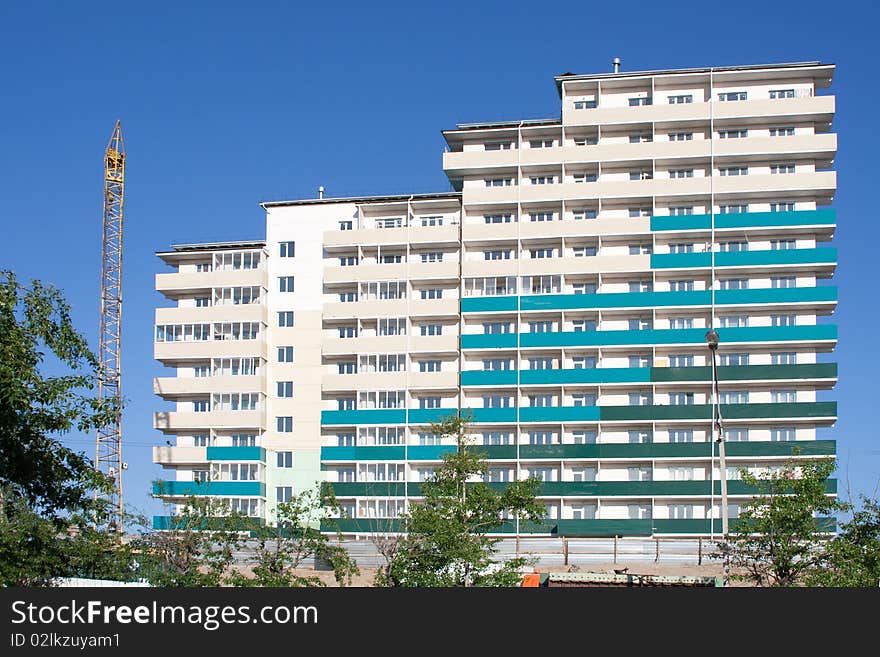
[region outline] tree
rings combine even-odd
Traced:
[[[451,416],[431,425],[431,431],[435,434],[454,438],[456,449],[443,455],[441,464],[430,479],[422,484],[421,489],[424,500],[413,504],[402,518],[406,533],[390,552],[390,564],[381,571],[377,583],[390,586],[514,586],[521,577],[520,570],[528,562],[524,557],[502,563],[492,561],[498,539],[486,535],[498,527],[505,518],[515,514],[537,522],[544,517],[544,508],[535,499],[540,483],[534,478],[511,482],[500,493],[482,481],[488,469],[484,454],[470,446],[468,418]]]
[[[254,548],[248,547],[246,563],[252,564],[252,576],[238,570],[229,579],[229,583],[239,586],[280,587],[307,586],[324,586],[320,577],[303,575],[297,571],[307,559],[328,563],[333,570],[337,583],[343,586],[350,584],[353,576],[360,571],[344,547],[331,544],[327,535],[321,533],[319,526],[321,520],[329,518],[331,513],[338,510],[334,497],[328,488],[319,486],[314,489],[293,495],[289,501],[276,505],[276,523],[260,527],[253,532]]]
[[[63,445],[58,437],[75,429],[88,433],[114,419],[115,406],[111,401],[100,402],[90,394],[96,383],[99,364],[83,336],[77,332],[71,321],[70,308],[57,289],[33,280],[29,288],[21,286],[11,271],[0,271],[0,585],[44,585],[59,577],[100,573],[120,578],[132,578],[133,561],[115,537],[90,529],[92,523],[106,518],[106,505],[94,493],[108,490],[110,482],[94,469],[90,458]],[[60,374],[51,377],[43,373],[47,353]]]
[[[841,524],[839,534],[827,543],[817,568],[811,571],[807,580],[810,585],[819,586],[852,587],[880,587],[880,501],[862,496],[861,501],[861,508],[854,512],[850,520]]]
[[[814,461],[789,462],[780,470],[758,477],[744,470],[740,474],[743,482],[757,489],[758,493],[745,507],[734,526],[727,545],[718,544],[722,551],[728,550],[731,565],[734,569],[734,578],[749,581],[758,586],[795,586],[804,584],[821,560],[823,541],[825,537],[816,523],[816,516],[828,516],[848,506],[827,494],[826,483],[835,466],[832,459]]]

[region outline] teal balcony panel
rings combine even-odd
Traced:
[[[454,445],[415,445],[408,447],[407,457],[411,461],[422,461],[424,460],[437,461],[441,460],[443,454],[454,452],[456,448]]]
[[[837,416],[836,402],[794,402],[790,403],[722,404],[722,415],[726,420],[739,419],[803,418],[824,417],[833,418]],[[600,408],[600,420],[605,421],[631,421],[672,420],[711,420],[711,404],[696,404],[691,405],[606,406]]]
[[[511,460],[516,459],[517,449],[515,445],[472,445],[471,451],[484,454],[487,460]]]
[[[489,349],[516,348],[517,344],[517,333],[502,333],[500,334],[466,334],[461,336],[461,345],[463,349]]]
[[[229,528],[230,522],[229,518],[215,517],[206,518],[201,521],[195,521],[189,520],[182,516],[158,516],[153,516],[153,529],[159,531],[197,529],[224,529]],[[248,517],[238,519],[232,524],[235,529],[242,531],[255,531],[266,524],[262,518]]]
[[[212,481],[206,482],[184,481],[158,481],[153,483],[153,495],[175,497],[200,496],[242,496],[265,497],[265,483],[257,481]]]
[[[579,369],[527,370],[520,371],[520,385],[543,384],[608,383],[621,382],[650,382],[650,368],[583,368]]]
[[[577,294],[562,294],[531,296],[522,297],[521,306],[522,310],[585,309],[672,306],[686,306],[707,305],[711,303],[710,291],[691,291],[689,292],[636,292]]]
[[[517,420],[517,409],[515,408],[484,408],[462,409],[462,413],[465,417],[468,413],[472,414],[472,423],[515,423]]]
[[[413,425],[420,424],[428,424],[441,421],[451,416],[456,417],[459,409],[441,408],[436,409],[409,409],[408,414],[408,422]]]
[[[823,209],[782,212],[762,212],[715,215],[715,226],[719,229],[755,227],[775,227],[821,225],[832,226],[836,224],[836,213],[834,209],[828,208]],[[712,220],[710,214],[700,215],[668,216],[651,216],[651,231],[710,230]]]
[[[460,305],[462,313],[473,312],[490,312],[513,311],[517,310],[518,296],[485,296],[483,297],[466,297],[462,299]]]
[[[320,531],[324,533],[365,533],[369,534],[386,533],[395,533],[403,531],[403,524],[400,519],[392,518],[329,518],[321,520],[320,527]]]
[[[799,264],[833,264],[837,262],[837,249],[830,247],[799,249],[743,251],[735,252],[719,252],[715,254],[715,267],[765,266]],[[711,253],[671,253],[669,254],[655,254],[651,256],[651,269],[682,268],[709,268],[711,264]]]
[[[321,462],[334,461],[345,462],[379,460],[396,461],[405,459],[405,446],[329,446],[321,448]]]
[[[519,418],[521,422],[562,422],[585,421],[599,421],[600,409],[596,406],[574,406],[572,407],[524,407],[520,408]]]
[[[405,482],[334,482],[331,484],[334,494],[338,497],[375,496],[402,497],[406,495]]]
[[[461,371],[461,382],[462,386],[481,386],[504,385],[516,385],[517,381],[517,370],[490,370],[488,371],[478,370]]]
[[[837,302],[837,286],[820,286],[818,287],[771,288],[735,290],[716,290],[716,305],[768,304]]]
[[[210,446],[206,448],[207,461],[261,461],[265,462],[266,453],[264,448],[255,446]]]
[[[321,411],[321,424],[326,425],[348,425],[371,424],[406,424],[406,409],[371,409],[365,410]]]

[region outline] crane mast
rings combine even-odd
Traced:
[[[120,366],[122,293],[121,286],[122,260],[125,151],[121,128],[121,121],[117,121],[104,155],[104,178],[101,291],[100,302],[100,329],[98,395],[100,401],[114,401],[115,414],[111,422],[97,430],[95,468],[111,481],[112,489],[106,496],[108,503],[108,527],[117,532],[123,532],[123,523],[121,410],[122,406]]]

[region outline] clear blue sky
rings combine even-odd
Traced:
[[[153,310],[166,302],[153,289],[153,275],[164,267],[153,253],[175,243],[263,237],[261,200],[312,197],[319,183],[333,196],[449,190],[441,165],[442,129],[466,122],[558,116],[559,103],[552,77],[560,72],[607,72],[615,55],[626,70],[817,60],[838,64],[833,90],[837,96],[838,250],[840,382],[832,398],[839,400],[839,421],[832,435],[838,440],[840,492],[874,492],[880,473],[880,453],[876,417],[878,408],[877,286],[880,234],[870,195],[876,189],[880,95],[875,54],[877,10],[867,2],[609,3],[425,2],[50,2],[36,0],[0,4],[0,222],[0,266],[61,286],[74,308],[74,320],[93,342],[97,342],[103,151],[116,119],[121,117],[128,151],[124,274],[123,389],[128,401],[124,423],[127,503],[150,514],[162,508],[148,496],[149,482],[162,472],[151,463],[150,445],[164,444],[164,436],[152,429],[151,412],[168,406],[152,395],[152,378],[164,372],[152,359]],[[92,436],[72,436],[68,442],[93,453]]]

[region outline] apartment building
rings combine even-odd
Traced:
[[[470,416],[473,439],[491,460],[487,478],[495,487],[528,475],[540,478],[547,519],[538,525],[505,519],[499,533],[582,536],[711,535],[721,530],[720,480],[727,478],[731,518],[752,493],[739,481],[741,469],[760,473],[780,466],[793,455],[804,460],[835,455],[835,442],[825,435],[836,419],[836,405],[820,394],[836,384],[836,327],[828,321],[836,306],[833,196],[835,192],[832,65],[809,63],[556,76],[561,118],[461,125],[443,133],[448,145],[442,161],[454,193],[266,202],[266,241],[180,246],[158,255],[178,272],[158,275],[157,286],[178,307],[157,309],[156,358],[177,372],[156,382],[157,393],[178,406],[155,420],[172,446],[156,448],[155,460],[172,470],[154,492],[173,505],[190,493],[221,496],[255,518],[271,521],[274,505],[317,480],[330,481],[345,512],[338,525],[346,535],[400,530],[399,518],[452,444],[430,431],[429,422],[459,411]],[[719,331],[719,394],[724,423],[728,471],[720,472],[712,431],[711,362],[704,335],[710,327]]]

